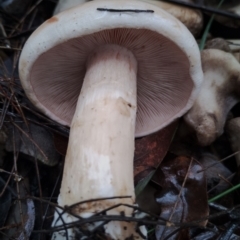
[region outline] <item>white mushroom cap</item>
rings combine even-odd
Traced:
[[[153,4],[157,6],[171,14],[179,20],[188,28],[191,33],[195,36],[199,34],[203,26],[203,16],[201,12],[197,10],[175,4],[157,0],[141,0],[152,4]],[[65,10],[69,9],[78,5],[86,2],[90,0],[59,0],[59,1],[54,12],[54,14],[56,14]],[[189,0],[184,0],[184,2],[189,2],[193,2]],[[117,0],[120,1],[122,0]]]
[[[159,8],[147,3],[139,1],[94,1],[83,4],[63,12],[51,18],[38,28],[27,41],[20,57],[19,72],[23,87],[28,97],[41,111],[54,120],[65,125],[70,125],[75,109],[85,72],[86,61],[93,50],[102,45],[110,44],[117,44],[131,50],[138,62],[138,94],[137,98],[138,106],[136,125],[136,136],[142,136],[157,131],[185,113],[192,105],[202,81],[202,75],[199,51],[195,40],[183,24],[182,24],[169,14]],[[124,12],[113,12],[99,9],[106,9],[129,10]]]
[[[202,52],[202,61],[204,76],[204,82],[199,94],[193,106],[185,116],[186,122],[195,129],[199,143],[204,146],[211,144],[215,139],[223,133],[223,130],[227,116],[231,108],[239,101],[240,97],[239,85],[240,81],[240,64],[231,53],[229,53],[216,49],[207,49]]]

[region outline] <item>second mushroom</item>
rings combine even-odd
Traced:
[[[20,58],[19,69],[22,84],[28,97],[41,111],[54,120],[71,127],[69,141],[60,193],[58,200],[60,206],[72,205],[82,201],[100,198],[109,198],[117,196],[131,196],[127,198],[119,198],[95,201],[75,206],[71,211],[76,215],[83,217],[88,217],[109,207],[124,203],[131,205],[135,204],[133,173],[134,138],[150,134],[161,129],[177,118],[182,116],[192,105],[203,77],[198,47],[193,37],[183,24],[166,12],[150,4],[139,1],[92,1],[63,12],[49,19],[34,32],[25,45]],[[136,225],[132,222],[110,221],[104,225],[105,233],[112,239],[125,239],[132,236],[136,239],[141,239],[140,235],[136,231]],[[133,216],[133,209],[125,206],[120,206],[107,211],[107,215],[118,215]],[[66,212],[61,218],[66,222],[72,222],[77,219]],[[54,224],[59,225],[64,223],[56,213]],[[58,232],[57,239],[65,239],[66,231]],[[68,230],[69,236],[74,236],[74,231]]]

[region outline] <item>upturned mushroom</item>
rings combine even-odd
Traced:
[[[232,54],[216,49],[207,49],[202,51],[202,64],[204,75],[204,81],[199,94],[193,106],[188,113],[184,117],[187,123],[195,130],[198,141],[202,146],[210,145],[215,139],[223,133],[223,129],[226,121],[227,116],[230,110],[236,103],[240,101],[240,93],[239,89],[240,83],[240,64]]]
[[[63,177],[58,202],[60,206],[69,206],[79,202],[93,199],[106,198],[106,200],[90,201],[84,204],[75,205],[70,212],[82,217],[88,217],[105,209],[120,204],[135,205],[133,173],[134,138],[150,134],[159,130],[184,114],[190,109],[194,101],[202,81],[203,75],[201,67],[200,55],[196,41],[184,25],[171,15],[157,7],[140,1],[112,1],[106,0],[89,2],[63,12],[53,17],[40,26],[30,37],[26,43],[21,54],[19,65],[19,72],[22,85],[28,97],[36,107],[52,119],[62,124],[71,126],[68,148],[65,161]],[[125,239],[131,236],[135,239],[141,238],[136,231],[136,224],[132,222],[110,221],[104,225],[106,235],[112,239]],[[133,209],[125,206],[119,206],[106,212],[107,215],[124,215],[129,217],[134,214]],[[60,217],[56,212],[54,222],[56,226],[76,220],[71,214],[66,212]],[[70,237],[74,237],[73,229],[56,233],[57,239],[66,239],[66,233]],[[131,196],[128,198],[107,199],[116,196]]]

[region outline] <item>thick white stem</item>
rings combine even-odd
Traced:
[[[81,201],[99,198],[106,198],[118,196],[131,196],[130,198],[95,201],[81,204],[74,208],[73,212],[78,215],[84,217],[88,217],[95,213],[120,203],[124,203],[133,205],[135,201],[133,178],[134,139],[137,104],[136,93],[137,63],[133,54],[126,49],[116,45],[108,45],[102,47],[92,54],[88,62],[86,74],[71,126],[71,130],[66,158],[62,183],[58,202],[60,206],[71,205]],[[105,232],[113,239],[123,239],[135,234],[134,223],[120,222],[111,222],[105,225]],[[132,216],[133,210],[130,208],[121,206],[108,211],[107,214],[119,215],[123,213],[127,216]]]

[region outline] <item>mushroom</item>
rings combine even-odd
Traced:
[[[171,14],[183,23],[195,37],[196,36],[200,33],[203,25],[203,17],[201,12],[187,7],[181,6],[175,4],[162,1],[150,0],[141,0],[152,4],[153,4],[157,6]],[[54,12],[54,14],[56,14],[65,10],[71,8],[88,1],[89,0],[60,0],[58,3]],[[184,2],[192,2],[189,0],[184,0]]]
[[[231,48],[232,53],[238,61],[239,63],[240,61],[240,40],[238,39],[229,39],[227,40],[226,40],[229,45],[230,50]]]
[[[142,0],[144,1],[155,5],[161,8],[171,14],[183,23],[189,30],[194,36],[198,36],[203,26],[203,16],[201,12],[195,9],[193,9],[175,4],[163,1],[151,0]],[[188,0],[181,1],[185,2],[192,3],[192,1]]]
[[[223,1],[222,5],[221,5],[220,9],[233,14],[238,15],[240,16],[240,7],[239,0],[234,0],[230,1]],[[239,28],[240,24],[240,23],[239,19],[228,17],[223,16],[219,15],[215,15],[215,20],[228,27],[235,28]],[[206,1],[206,5],[209,6],[213,7],[217,7],[219,3],[219,1],[216,1],[213,3],[209,1]]]
[[[203,146],[209,145],[219,136],[223,133],[223,129],[226,121],[227,116],[230,110],[240,99],[240,93],[239,89],[240,79],[240,64],[232,54],[216,49],[207,49],[202,51],[202,64],[204,75],[204,82],[199,94],[193,106],[188,113],[184,117],[186,121],[196,132],[198,142]]]
[[[205,49],[217,49],[221,50],[225,52],[229,52],[230,54],[231,50],[231,49],[228,42],[225,39],[221,38],[214,38],[212,39],[207,41],[205,45]]]
[[[113,1],[107,0],[89,2],[60,13],[43,23],[29,38],[22,51],[19,64],[19,72],[22,85],[29,99],[44,113],[52,119],[62,124],[71,126],[68,148],[65,161],[62,183],[58,202],[60,206],[70,205],[87,200],[120,196],[131,196],[127,198],[118,198],[94,201],[76,205],[70,212],[82,217],[88,217],[107,208],[120,204],[135,205],[135,199],[133,177],[134,136],[140,137],[159,130],[181,116],[190,109],[194,101],[203,78],[201,66],[200,55],[196,41],[184,25],[171,15],[159,8],[141,1]],[[106,234],[112,239],[125,239],[132,236],[136,239],[141,239],[136,232],[136,226],[134,222],[110,221],[104,225]],[[133,209],[125,206],[120,206],[107,211],[106,215],[118,215],[133,216]],[[77,219],[69,213],[64,213],[61,220],[56,212],[54,223],[56,225],[72,222]],[[67,232],[63,231],[55,235],[58,239]],[[68,236],[74,236],[74,231],[68,228]]]
[[[212,48],[222,50],[226,52],[232,53],[235,58],[240,62],[240,56],[239,52],[240,48],[240,40],[236,39],[232,40],[233,39],[226,39],[228,40],[221,38],[214,38],[206,42],[205,48],[209,48],[210,49]]]
[[[240,50],[240,40],[238,39],[229,39],[227,40],[226,40],[229,45],[230,48],[233,52],[237,52],[235,51],[239,52]]]

